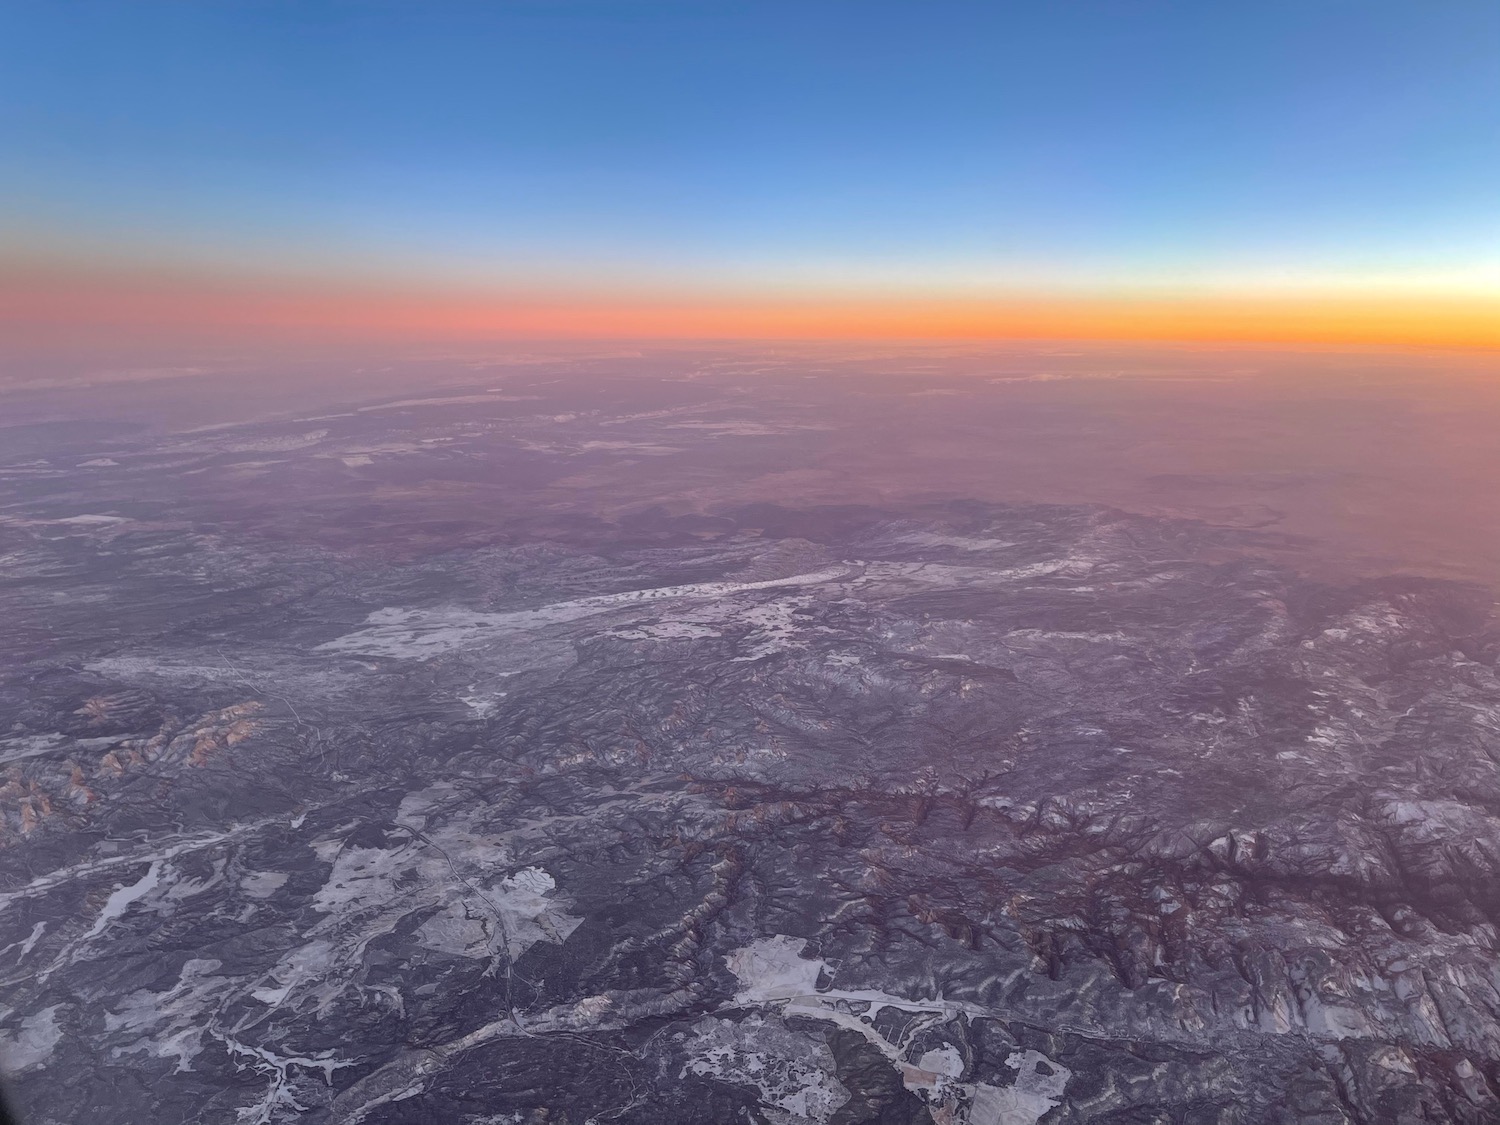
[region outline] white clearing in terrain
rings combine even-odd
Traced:
[[[715,600],[755,591],[818,585],[852,578],[855,568],[840,566],[805,574],[755,582],[712,582],[680,585],[594,596],[556,603],[529,610],[489,613],[454,607],[427,609],[384,608],[368,615],[365,628],[318,645],[317,650],[423,660],[456,650],[479,646],[515,634],[559,625],[624,609],[683,600]]]
[[[779,1006],[782,1014],[828,1021],[858,1033],[885,1056],[899,1072],[906,1087],[925,1099],[937,1125],[1033,1125],[1060,1102],[1072,1072],[1035,1051],[1016,1051],[1009,1056],[1006,1065],[1018,1071],[1015,1083],[1005,1086],[961,1081],[965,1068],[963,1057],[952,1044],[926,1051],[915,1063],[906,1060],[904,1045],[892,1042],[874,1026],[875,1017],[883,1006],[931,1015],[925,1026],[940,1025],[962,1013],[974,1016],[993,1016],[976,1006],[941,1000],[909,1000],[873,990],[814,989],[818,978],[828,970],[824,961],[803,957],[806,940],[775,934],[728,954],[726,964],[742,985],[735,1002],[742,1005]]]

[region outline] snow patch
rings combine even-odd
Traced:
[[[752,1003],[779,1000],[814,992],[820,974],[825,968],[823,961],[802,958],[807,939],[776,935],[755,942],[730,953],[726,959],[728,967],[743,986],[736,996],[737,1003]]]
[[[860,1034],[889,1060],[907,1088],[920,1095],[930,1108],[934,1119],[949,1125],[1033,1125],[1059,1103],[1072,1072],[1035,1051],[1013,1052],[1006,1063],[1020,1072],[1014,1084],[1006,1087],[960,1082],[965,1068],[962,1055],[949,1043],[927,1051],[914,1063],[906,1061],[902,1049],[874,1027],[877,1015],[886,1006],[953,1019],[960,1015],[985,1016],[992,1014],[971,1004],[938,998],[915,1000],[892,996],[876,990],[816,989],[816,981],[827,969],[825,962],[802,957],[806,940],[776,934],[735,951],[725,959],[742,986],[735,1003],[778,1004],[786,1015],[823,1020]]]
[[[965,1068],[963,1059],[957,1048],[950,1044],[945,1044],[940,1047],[926,1052],[918,1059],[917,1065],[920,1069],[940,1075],[955,1078],[961,1077]]]
[[[694,1074],[759,1090],[759,1103],[771,1125],[795,1125],[806,1121],[825,1125],[850,1098],[849,1091],[836,1079],[836,1062],[825,1042],[814,1036],[795,1032],[757,1014],[740,1021],[705,1017],[692,1026],[688,1061],[680,1075]]]
[[[1033,1049],[1014,1053],[1007,1057],[1006,1065],[1020,1072],[1012,1086],[1000,1087],[975,1083],[966,1125],[1033,1125],[1060,1103],[1071,1072]]]
[[[202,1037],[221,991],[231,983],[227,977],[215,975],[222,962],[210,959],[190,959],[183,964],[176,984],[168,991],[159,993],[143,989],[128,994],[113,1012],[104,1013],[105,1031],[125,1033],[110,1052],[111,1058],[142,1052],[161,1058],[176,1057],[178,1072],[190,1071],[192,1060],[202,1051]]]
[[[112,921],[124,916],[132,904],[150,894],[162,881],[163,862],[158,860],[151,863],[149,869],[135,884],[119,885],[106,901],[92,927],[81,939],[86,942],[102,933]]]
[[[60,518],[51,522],[79,526],[104,526],[127,522],[130,522],[128,518],[114,515],[102,514],[82,514],[74,516]]]
[[[287,882],[289,877],[288,873],[265,871],[255,871],[244,874],[239,881],[240,889],[251,898],[260,899],[268,899]]]
[[[535,609],[493,613],[450,607],[427,609],[388,608],[369,613],[364,628],[318,645],[317,650],[424,660],[452,651],[480,646],[528,631],[539,630],[625,609],[683,600],[716,600],[754,591],[817,585],[848,579],[853,574],[850,568],[834,567],[815,572],[756,582],[708,582],[621,592],[549,604]]]
[[[57,1004],[42,1009],[25,1018],[16,1032],[0,1034],[0,1073],[13,1076],[28,1070],[43,1068],[64,1033],[55,1016],[63,1005]]]

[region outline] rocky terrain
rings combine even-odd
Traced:
[[[0,524],[0,1047],[12,1099],[26,1123],[295,1123],[979,1125],[1480,1122],[1500,1120],[1500,643],[1486,590],[1427,578],[1314,580],[1293,565],[1284,535],[1082,504],[1002,504],[936,495],[834,505],[786,486],[780,502],[750,501],[725,484],[820,431],[817,412],[731,395],[685,406],[677,390],[599,392],[586,412],[519,378],[502,387],[310,418],[57,447],[6,462]],[[652,506],[619,481],[654,480],[668,502]]]

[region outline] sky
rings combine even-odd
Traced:
[[[1500,5],[1491,0],[909,0],[757,0],[495,0],[483,3],[298,0],[4,0],[0,12],[0,316],[9,335],[31,339],[263,332],[429,336],[1002,336],[1420,343],[1500,347]]]

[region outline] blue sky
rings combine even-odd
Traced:
[[[463,281],[561,279],[582,285],[652,284],[862,290],[1329,282],[1500,286],[1500,3],[1365,0],[1066,0],[1007,2],[600,3],[15,2],[0,7],[0,145],[7,237],[32,255],[198,262],[229,270],[398,275]]]

